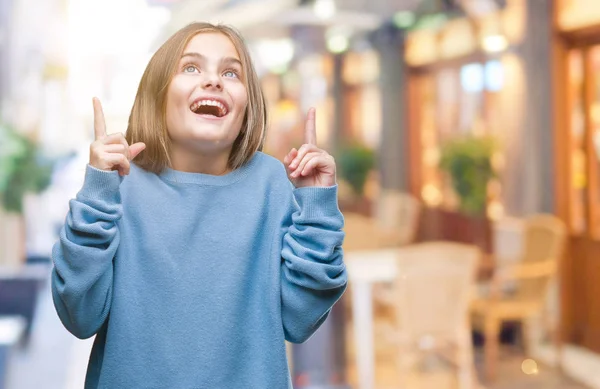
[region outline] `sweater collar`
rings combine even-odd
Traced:
[[[242,179],[257,165],[262,153],[260,152],[255,152],[248,162],[242,166],[224,175],[213,175],[201,173],[194,173],[175,170],[167,167],[158,175],[164,180],[176,183],[191,184],[214,186],[224,186],[232,184]]]

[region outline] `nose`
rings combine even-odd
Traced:
[[[204,89],[211,89],[222,90],[223,86],[222,82],[219,76],[213,72],[205,72],[203,73],[204,77],[202,81],[202,85]]]

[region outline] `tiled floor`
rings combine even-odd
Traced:
[[[481,375],[483,360],[482,350],[477,349],[475,355],[479,384],[479,389],[586,389],[589,388],[559,373],[556,369],[535,361],[535,374],[525,374],[529,369],[522,367],[525,359],[519,347],[504,346],[499,361],[497,378],[492,382],[486,382]],[[375,371],[376,389],[428,389],[459,389],[455,369],[449,364],[434,356],[425,359],[418,370],[409,374],[406,386],[400,386],[401,378],[395,366],[393,350],[376,339],[376,362]],[[348,365],[348,382],[354,389],[358,381],[355,369],[352,345],[352,339],[347,339]]]
[[[524,359],[518,352],[505,351],[500,361],[497,380],[490,384],[480,379],[479,389],[585,389],[588,388],[560,374],[552,368],[539,364],[537,374],[528,375],[523,372],[521,367]],[[404,389],[459,389],[455,372],[452,367],[442,362],[437,361],[432,363],[427,367],[417,372],[413,372],[408,379],[409,385]],[[376,389],[400,389],[400,378],[390,360],[382,360],[378,357],[376,368]],[[356,387],[357,378],[354,368],[351,364],[348,371],[349,383],[352,387]],[[479,355],[477,357],[479,365],[481,363]]]
[[[530,375],[523,374],[522,367],[523,357],[517,354],[511,355],[503,355],[500,367],[497,381],[492,384],[484,384],[484,387],[490,389],[583,389],[587,387],[563,376],[553,369],[544,365],[538,364],[538,374]]]
[[[567,344],[563,347],[560,359],[563,371],[578,381],[584,383],[591,388],[600,389],[600,354],[594,352],[583,347],[572,344]],[[557,356],[555,348],[550,345],[541,344],[536,347],[532,350],[536,358],[551,365],[555,365]]]

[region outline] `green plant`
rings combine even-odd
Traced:
[[[37,144],[25,136],[18,133],[6,125],[0,124],[0,197],[1,205],[6,211],[19,213],[23,212],[23,200],[26,193],[38,193],[44,190],[50,183],[53,166],[53,162],[43,156]]]
[[[496,176],[491,160],[497,145],[493,138],[469,136],[464,138],[454,139],[442,145],[440,168],[449,175],[452,187],[458,196],[460,204],[460,210],[465,213],[475,215],[485,214],[487,203],[487,189],[489,181]]]
[[[351,145],[340,148],[336,161],[340,177],[348,183],[356,195],[362,196],[364,192],[364,188],[369,172],[375,167],[375,155],[373,150],[363,145]]]

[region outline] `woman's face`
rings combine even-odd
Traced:
[[[179,148],[202,153],[229,153],[234,142],[240,132],[248,101],[242,65],[236,48],[226,35],[216,32],[208,32],[195,35],[185,48],[178,64],[176,72],[169,85],[166,102],[166,122],[174,153]]]

